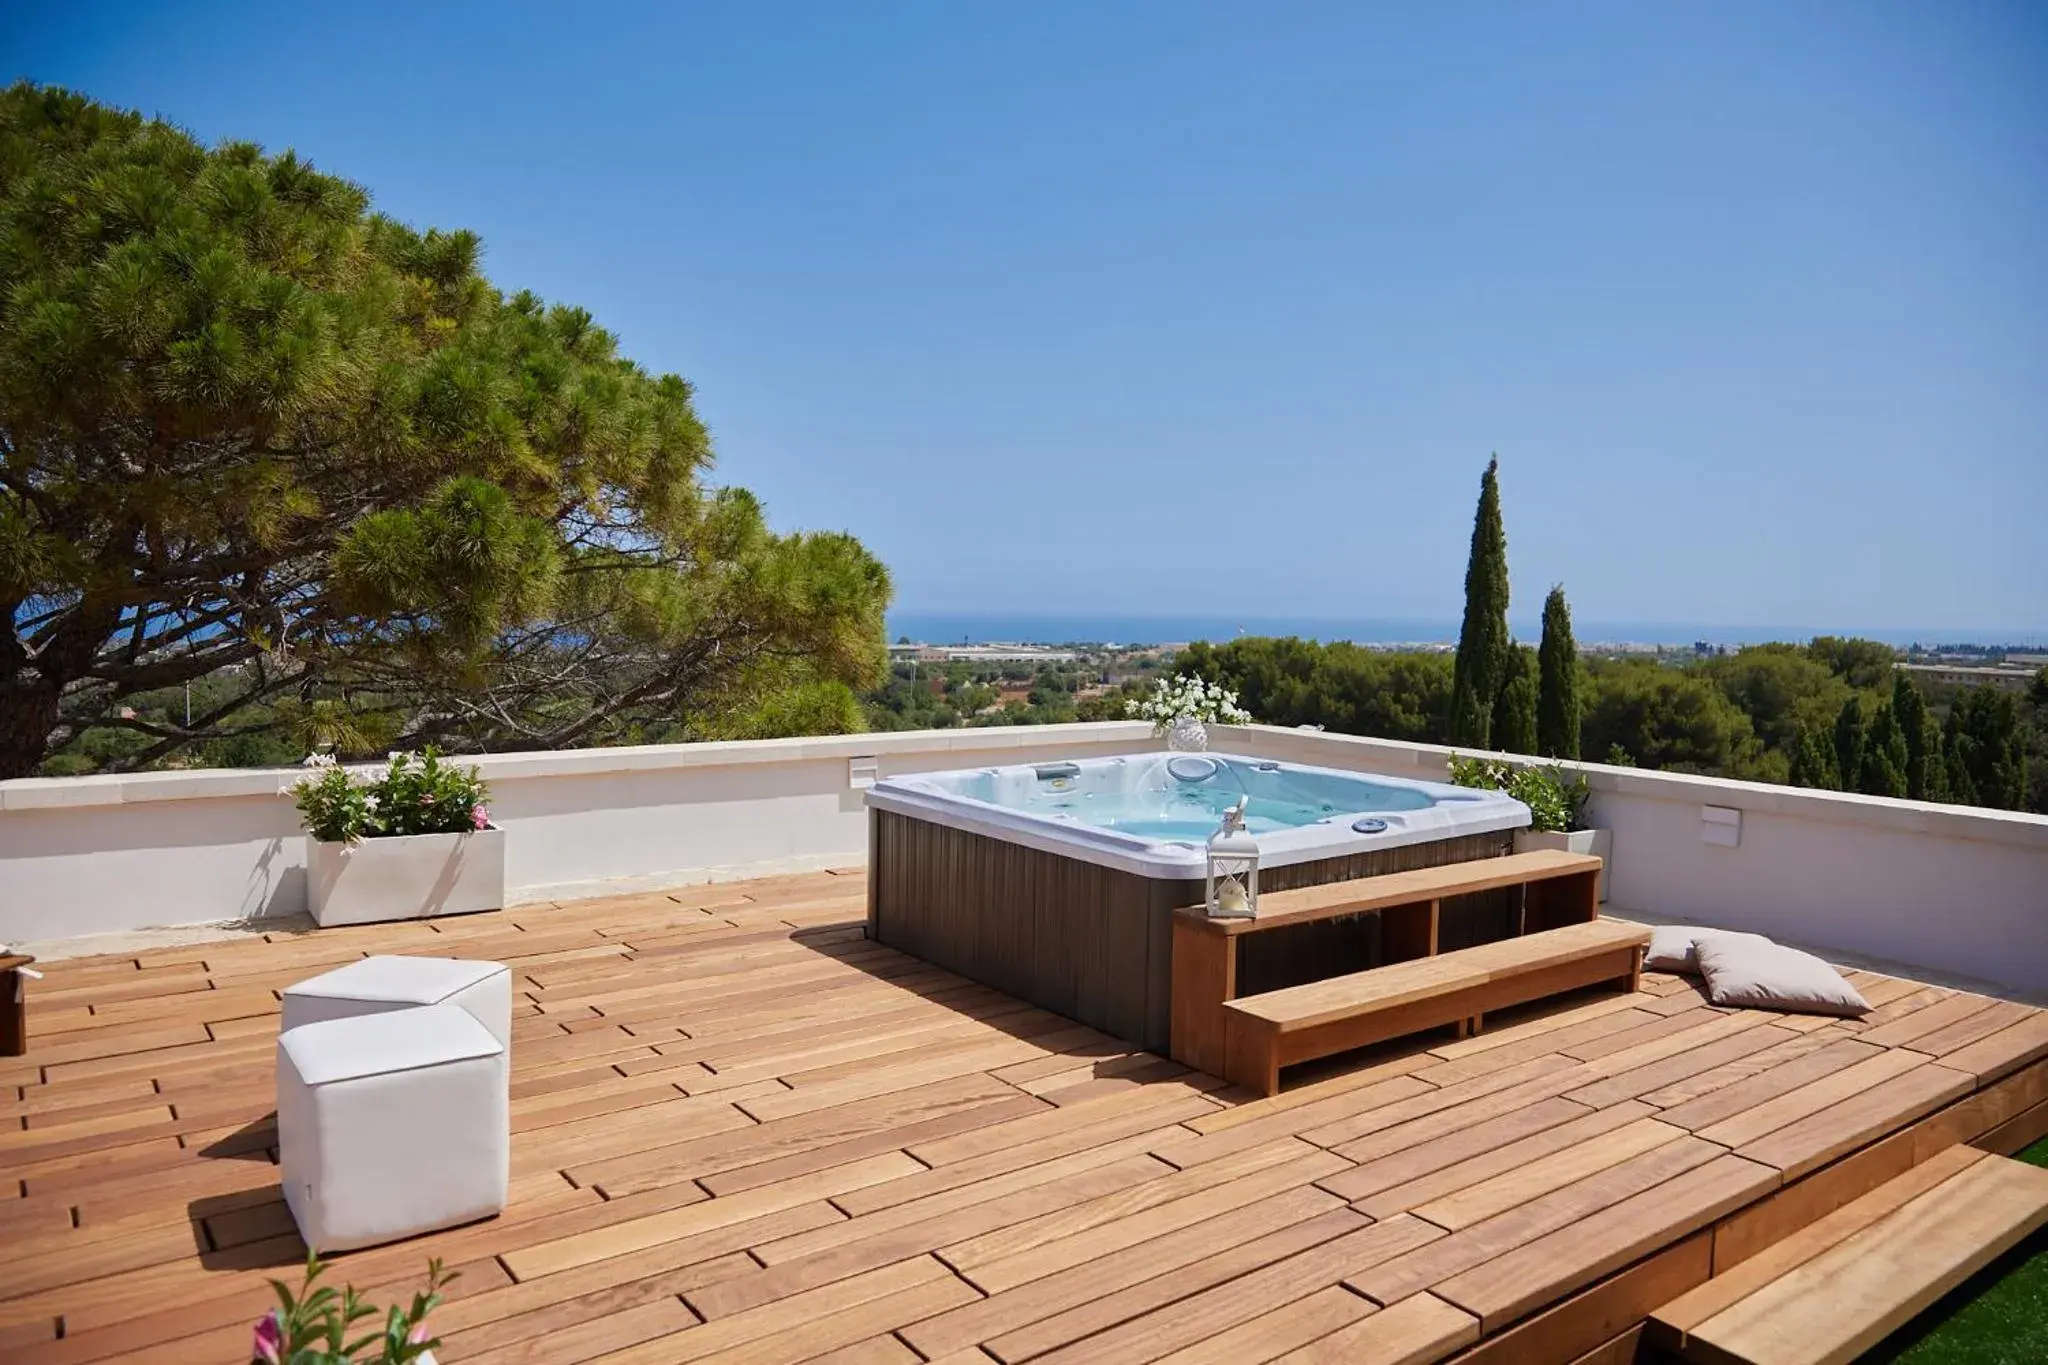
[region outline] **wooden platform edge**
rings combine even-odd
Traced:
[[[1625,1365],[1641,1343],[1675,1351],[1669,1339],[1656,1339],[1654,1312],[1719,1274],[1953,1146],[1967,1144],[2003,1154],[2036,1123],[2048,1131],[2048,1099],[2026,1103],[2028,1096],[2048,1092],[2048,1059],[2042,1059],[1790,1184],[1652,1252],[1631,1265],[1501,1328],[1447,1361],[1447,1365]]]

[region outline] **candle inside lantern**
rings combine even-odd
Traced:
[[[1255,918],[1258,893],[1258,844],[1247,828],[1245,818],[1246,799],[1224,811],[1219,829],[1208,838],[1204,902],[1211,917]]]

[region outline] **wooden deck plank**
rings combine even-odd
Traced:
[[[1372,1266],[1443,1237],[1443,1231],[1415,1218],[1405,1216],[1364,1228],[1170,1304],[1044,1356],[1053,1365],[1084,1359],[1095,1365],[1134,1365],[1202,1342],[1250,1320],[1337,1285]],[[998,1344],[998,1353],[1006,1359],[1016,1358]]]
[[[1984,1155],[1971,1147],[1952,1147],[1871,1192],[1818,1219],[1805,1228],[1728,1269],[1657,1310],[1652,1336],[1673,1351],[1682,1347],[1688,1331],[1851,1235],[1961,1171]]]
[[[1032,1281],[902,1330],[904,1339],[927,1357],[938,1357],[996,1337],[1074,1307],[1169,1273],[1198,1273],[1200,1264],[1256,1239],[1314,1219],[1341,1207],[1336,1198],[1311,1187],[1301,1187],[1166,1233],[1108,1255]],[[1334,1225],[1345,1232],[1366,1225],[1365,1218],[1354,1218]]]
[[[56,963],[29,998],[33,1054],[0,1070],[0,1353],[36,1365],[219,1358],[241,1348],[267,1287],[304,1256],[277,1188],[272,1081],[277,992],[297,979],[378,951],[494,957],[515,967],[513,1202],[498,1219],[342,1258],[346,1277],[388,1299],[410,1290],[430,1255],[465,1272],[436,1316],[450,1359],[522,1362],[827,1359],[850,1365],[1100,1358],[1426,1360],[1469,1349],[1474,1364],[1584,1354],[1625,1340],[1643,1293],[1680,1290],[1726,1239],[1731,1265],[1956,1141],[2012,1142],[2048,1125],[2048,1013],[1893,978],[1854,976],[1876,1008],[1861,1022],[1713,1009],[1686,980],[1648,975],[1640,992],[1584,994],[1502,1013],[1475,1039],[1394,1042],[1324,1066],[1307,1082],[1260,1100],[862,938],[860,880],[811,874],[747,883]],[[1769,1199],[1752,1191],[1783,1176],[1798,1182]]]
[[[1384,1306],[1430,1288],[1538,1239],[1725,1155],[1724,1149],[1691,1136],[1659,1146],[1403,1256],[1394,1258],[1346,1281],[1350,1286]]]
[[[1093,1296],[1073,1306],[988,1338],[985,1349],[1005,1362],[1031,1359],[1154,1313],[1369,1227],[1367,1219],[1346,1209],[1337,1209],[1231,1246],[1208,1259]]]
[[[1706,1343],[1727,1358],[1765,1362],[1792,1359],[1819,1365],[1846,1365],[2048,1219],[2048,1171],[1988,1155],[1689,1329],[1688,1339]]]
[[[1272,1358],[1288,1365],[1426,1365],[1477,1339],[1481,1330],[1478,1319],[1432,1294],[1418,1294],[1385,1307],[1368,1322],[1361,1321]]]

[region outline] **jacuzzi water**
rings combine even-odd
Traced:
[[[933,773],[889,779],[869,790],[870,805],[1153,876],[1199,876],[1208,837],[1217,829],[1224,809],[1244,801],[1247,827],[1260,843],[1262,863],[1277,865],[1411,843],[1527,826],[1528,807],[1500,793],[1476,791],[1437,783],[1259,760],[1228,754],[1145,754],[1132,756]]]

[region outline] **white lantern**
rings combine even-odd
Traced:
[[[1258,891],[1259,846],[1248,830],[1244,818],[1245,799],[1225,810],[1221,825],[1209,838],[1207,844],[1205,903],[1208,915],[1217,918],[1246,918],[1255,916]]]

